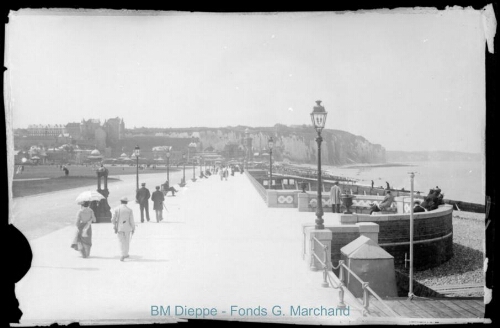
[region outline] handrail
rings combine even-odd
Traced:
[[[254,186],[256,188],[260,195],[267,204],[267,192],[265,188],[264,188],[246,169],[244,173],[246,174],[250,181]]]
[[[369,295],[367,292],[367,290],[378,300],[393,314],[396,316],[401,316],[398,314],[388,306],[378,294],[369,287],[369,283],[365,282],[354,273],[350,268],[345,265],[343,260],[339,260],[339,266],[341,266],[340,275],[341,276],[340,280],[343,281],[343,272],[342,268],[344,268],[351,274],[361,283],[363,291],[363,306],[366,312],[369,313],[368,306],[369,308]]]
[[[338,265],[335,268],[331,263],[331,259],[327,258],[328,245],[324,244],[314,236],[311,236],[311,241],[310,245],[311,249],[311,268],[315,269],[314,258],[320,263],[323,271],[323,281],[322,286],[327,287],[331,285],[334,289],[339,289],[339,307],[345,307],[344,298],[344,292],[343,287],[345,286],[343,268],[344,268],[351,274],[361,283],[363,290],[363,302],[357,302],[363,306],[363,316],[370,313],[368,309],[369,305],[369,292],[378,300],[395,316],[399,317],[400,315],[393,311],[374,290],[369,287],[369,283],[365,282],[354,273],[350,268],[345,265],[343,260],[340,260]],[[329,271],[329,267],[336,269],[340,269],[340,275],[339,279],[341,284],[337,286],[333,283],[333,278],[329,275],[334,273]],[[323,249],[323,261],[314,251],[314,242],[318,243]],[[328,279],[330,283],[327,282]]]
[[[346,306],[344,302],[344,291],[343,289],[344,285],[342,280],[340,286],[335,286],[329,274],[329,267],[331,267],[331,259],[327,258],[328,245],[325,245],[315,237],[312,235],[310,244],[311,250],[311,269],[315,270],[316,268],[314,264],[314,259],[315,257],[322,266],[323,272],[323,278],[322,287],[328,287],[331,285],[334,289],[339,289],[339,302],[336,308],[345,308]],[[323,249],[323,261],[315,254],[314,249],[314,245],[313,241],[317,242]],[[330,280],[330,284],[328,283],[327,279]]]

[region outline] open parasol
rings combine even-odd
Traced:
[[[105,198],[104,196],[96,191],[84,191],[86,192],[82,192],[76,199],[77,204],[80,204],[86,201],[100,201],[100,200]]]

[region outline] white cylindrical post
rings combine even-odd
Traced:
[[[410,174],[411,181],[410,204],[410,271],[409,292],[408,296],[410,299],[413,298],[413,262],[414,258],[413,249],[414,227],[414,200],[413,196],[414,190],[414,174],[412,171]]]

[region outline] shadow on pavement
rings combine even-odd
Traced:
[[[130,257],[125,259],[125,262],[132,262],[130,261],[137,262],[168,262],[171,260],[151,259],[145,259],[140,256],[134,255],[130,255]],[[120,260],[120,256],[106,257],[96,256],[92,256],[88,258],[90,259],[109,260],[113,260],[117,261]]]
[[[94,267],[87,268],[79,267],[81,268],[67,267],[61,267],[43,266],[33,266],[33,268],[40,268],[57,269],[66,269],[75,270],[92,271],[97,271],[100,269],[98,268],[92,268]]]

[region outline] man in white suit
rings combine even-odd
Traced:
[[[121,205],[116,208],[113,215],[112,219],[112,223],[115,228],[115,233],[117,233],[120,245],[121,251],[121,256],[120,261],[124,261],[124,259],[129,257],[129,250],[131,235],[135,230],[135,224],[133,216],[133,211],[127,206],[128,200],[127,196],[126,197],[121,198]]]

